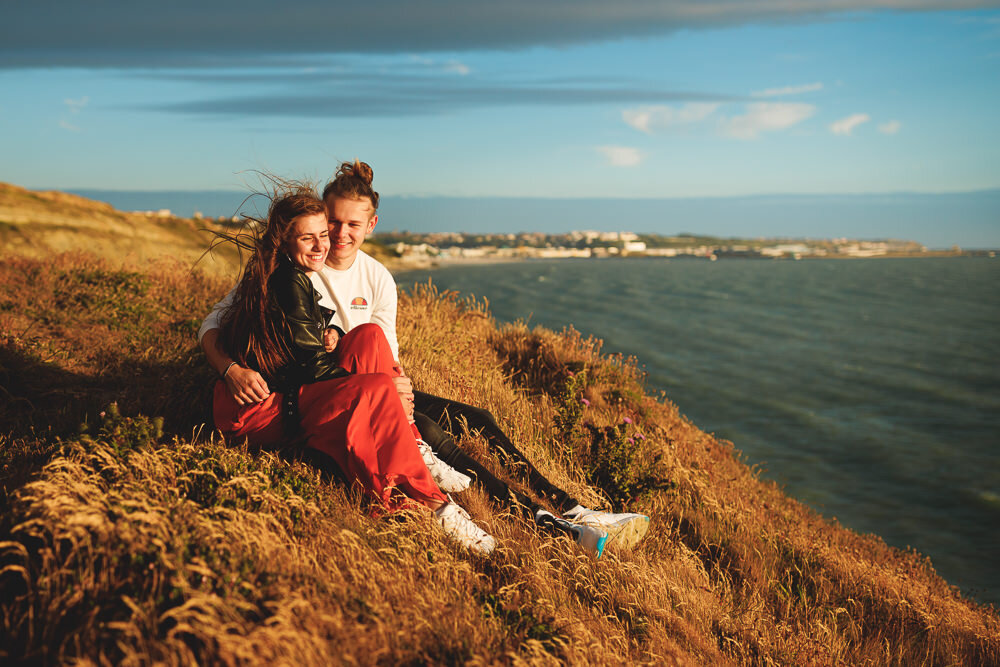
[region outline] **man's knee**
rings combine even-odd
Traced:
[[[442,429],[438,423],[426,415],[418,411],[414,411],[414,421],[422,437],[433,449],[437,450],[439,445],[451,437]]]
[[[491,412],[483,408],[476,407],[463,404],[461,411],[456,414],[463,417],[472,425],[482,426],[483,425],[492,425],[496,424],[495,419]]]

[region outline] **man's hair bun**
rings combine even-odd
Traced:
[[[373,190],[373,170],[369,164],[356,159],[352,162],[343,162],[339,167],[334,178],[325,188],[323,192],[323,199],[331,196],[355,199],[367,198],[371,201],[373,208],[377,209],[379,201],[379,194]]]
[[[336,174],[337,177],[358,178],[366,185],[371,185],[373,181],[373,170],[367,163],[356,160],[353,163],[347,162],[342,163]]]

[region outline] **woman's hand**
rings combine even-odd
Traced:
[[[334,352],[340,339],[340,334],[335,328],[328,328],[324,330],[323,337],[324,348],[329,353]]]
[[[270,391],[263,377],[256,371],[234,364],[227,371],[224,379],[229,392],[237,403],[242,406],[261,402],[269,396]]]

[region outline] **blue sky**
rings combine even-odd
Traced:
[[[908,0],[665,1],[517,0],[505,3],[467,1],[338,3],[323,0],[159,3],[109,1],[65,7],[56,0],[7,4],[0,33],[0,180],[34,188],[129,190],[239,190],[254,182],[250,169],[323,181],[341,160],[359,157],[374,165],[378,190],[394,197],[703,198],[767,195],[848,195],[890,193],[965,193],[1000,188],[1000,2]],[[975,222],[985,245],[1000,245],[1000,210],[991,220]],[[592,219],[586,228],[617,228],[620,220]],[[802,236],[817,231],[803,218]]]

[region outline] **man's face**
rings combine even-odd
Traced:
[[[374,228],[377,222],[377,217],[369,199],[349,199],[337,198],[327,200],[330,249],[327,265],[340,270],[348,269],[353,263],[360,248],[366,237]]]

